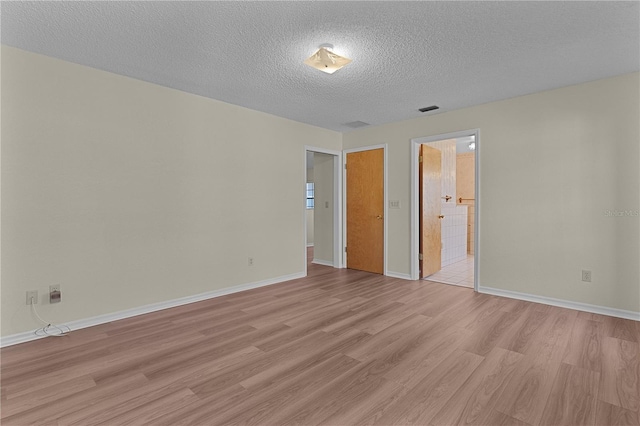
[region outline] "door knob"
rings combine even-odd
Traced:
[[[384,218],[383,217],[382,215],[378,215],[377,214],[376,219],[380,220]]]
[[[440,219],[442,219],[446,216],[442,215],[439,215],[438,218]]]

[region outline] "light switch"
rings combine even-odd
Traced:
[[[400,209],[400,201],[398,200],[390,200],[389,203],[389,208],[394,209]]]

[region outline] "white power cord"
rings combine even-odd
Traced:
[[[63,337],[72,330],[67,326],[58,326],[42,319],[38,313],[35,306],[35,302],[34,298],[31,298],[31,303],[32,311],[36,317],[44,326],[35,330],[34,333],[37,336]],[[61,328],[64,327],[66,331]]]

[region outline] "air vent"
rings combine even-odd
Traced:
[[[345,126],[352,128],[357,128],[364,127],[369,125],[371,124],[361,121],[352,121],[354,122],[344,123]]]
[[[432,106],[421,108],[418,110],[421,112],[426,112],[439,109],[439,107],[435,105],[432,105]]]

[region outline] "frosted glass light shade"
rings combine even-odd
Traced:
[[[321,47],[316,53],[304,61],[304,63],[310,66],[326,73],[331,74],[340,69],[351,62],[353,60],[338,55],[324,47]]]

